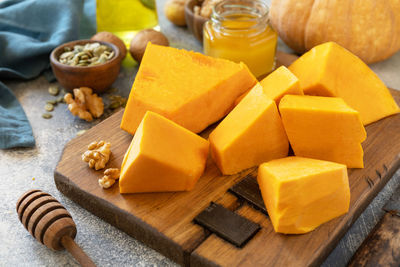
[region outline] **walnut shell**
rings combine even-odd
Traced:
[[[154,44],[165,46],[169,46],[169,42],[165,35],[158,31],[151,29],[147,29],[141,31],[137,33],[130,43],[130,47],[129,51],[132,56],[135,60],[139,62],[141,61],[146,48],[148,42],[150,42]]]
[[[120,52],[121,59],[124,59],[126,55],[127,51],[126,47],[123,41],[118,37],[110,32],[104,32],[106,31],[97,33],[91,37],[91,40],[108,42],[113,44],[119,48]]]

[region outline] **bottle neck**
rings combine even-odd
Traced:
[[[264,1],[260,0],[224,0],[213,7],[213,10],[210,22],[215,30],[223,34],[230,35],[244,35],[249,36],[256,35],[264,31],[268,24],[268,14],[269,10]]]

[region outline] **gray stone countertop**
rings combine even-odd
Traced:
[[[93,215],[82,208],[64,196],[56,189],[53,178],[53,173],[64,146],[70,140],[75,137],[78,131],[92,127],[105,117],[90,123],[85,122],[72,116],[68,111],[66,105],[58,105],[52,113],[54,118],[46,120],[40,116],[44,111],[44,105],[46,101],[52,98],[47,92],[49,85],[45,77],[41,76],[35,79],[25,82],[13,80],[5,81],[8,86],[12,88],[21,103],[32,125],[37,147],[29,149],[21,149],[0,150],[0,176],[2,180],[0,187],[2,204],[0,210],[0,266],[78,266],[77,262],[65,251],[57,252],[52,251],[39,243],[25,230],[19,221],[15,209],[16,201],[22,193],[29,189],[38,188],[53,195],[66,207],[73,217],[77,225],[78,231],[76,242],[82,247],[98,266],[175,266],[176,264],[150,248]],[[382,207],[400,183],[399,170],[358,219],[324,263],[325,266],[344,266],[383,214]],[[201,52],[201,44],[192,37],[185,28],[176,27],[166,20],[162,13],[164,1],[158,1],[159,17],[161,29],[169,39],[172,46]],[[386,61],[370,66],[389,87],[400,89],[400,52]],[[118,89],[116,93],[127,98],[138,67],[124,67],[113,87]],[[281,42],[278,49],[289,51]],[[107,102],[107,94],[102,94],[103,99]]]

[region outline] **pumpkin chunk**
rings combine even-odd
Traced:
[[[349,107],[341,98],[309,96],[285,95],[280,102],[279,108],[284,126],[291,145],[296,156],[301,156],[332,161],[344,164],[351,168],[363,168],[363,152],[361,144],[366,138],[366,132],[360,120],[359,112]]]
[[[267,97],[261,87],[255,87],[249,93],[216,128],[210,135],[211,154],[218,167],[223,174],[233,174],[254,166],[266,161],[287,156],[288,152],[288,140],[283,127],[275,102]]]
[[[124,157],[122,165],[119,185],[121,193],[157,192],[174,191],[187,191],[192,190],[197,181],[204,171],[208,152],[209,145],[208,141],[195,134],[171,121],[149,110],[145,115]]]
[[[262,87],[266,96],[275,101],[278,106],[282,97],[287,94],[298,95],[303,95],[303,92],[300,87],[300,83],[297,77],[290,72],[285,66],[281,66],[266,77],[260,82],[253,87]],[[235,106],[241,101],[248,92],[247,92],[238,97],[238,98],[235,102]]]
[[[133,85],[121,123],[121,128],[129,133],[134,134],[147,109],[156,112],[186,128],[196,133],[201,131],[211,124],[225,116],[233,107],[235,99],[257,83],[255,78],[243,63],[239,64],[227,60],[213,58],[197,53],[174,48],[155,45],[149,43],[147,47]]]
[[[295,61],[289,68],[300,80],[300,85],[306,95],[331,96],[341,97],[348,105],[356,110],[360,113],[361,120],[364,125],[369,124],[390,115],[400,112],[400,110],[387,88],[379,78],[363,61],[344,48],[333,42],[328,42],[315,47]]]
[[[303,92],[300,87],[300,83],[297,77],[289,70],[286,67],[282,66],[263,79],[260,83],[264,90],[264,92],[269,98],[274,100],[278,106],[282,97],[287,94],[294,95],[303,95]]]
[[[313,159],[298,157],[285,157],[287,158],[277,159],[260,165],[257,178],[264,202],[271,220],[275,231],[287,234],[298,234],[310,232],[320,225],[347,212],[349,208],[350,200],[350,192],[346,166],[341,164]]]

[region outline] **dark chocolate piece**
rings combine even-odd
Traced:
[[[268,213],[264,204],[258,184],[256,178],[251,175],[247,175],[246,177],[236,184],[228,190],[236,196],[243,199],[257,209],[258,209],[265,214],[268,215]]]
[[[204,227],[217,235],[227,241],[231,243],[240,248],[244,246],[258,231],[261,227],[259,225],[233,212],[226,208],[221,205],[211,202],[210,206],[204,210],[194,218],[194,222]]]

